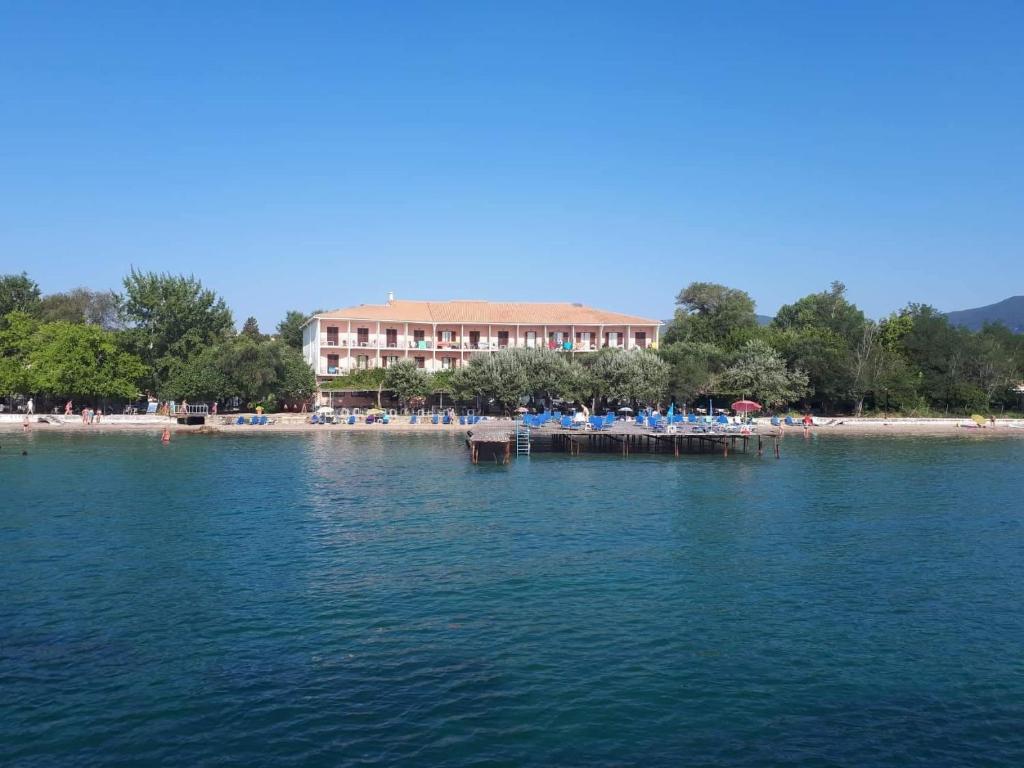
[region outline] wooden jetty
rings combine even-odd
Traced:
[[[467,442],[472,463],[490,463],[507,464],[513,455],[528,455],[533,452],[560,452],[570,455],[589,453],[618,454],[627,457],[632,454],[672,454],[677,458],[684,454],[715,454],[723,456],[754,451],[760,456],[770,449],[776,458],[780,457],[781,430],[772,427],[766,430],[740,431],[695,428],[688,425],[679,425],[674,429],[663,431],[638,426],[630,422],[617,422],[603,429],[565,429],[556,425],[528,428],[517,422],[485,422],[475,426]]]

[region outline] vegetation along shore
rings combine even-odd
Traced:
[[[951,325],[947,318],[929,305],[911,304],[876,322],[848,300],[841,282],[782,307],[768,323],[759,322],[752,298],[742,290],[712,283],[694,282],[677,294],[675,317],[666,324],[656,349],[604,349],[586,356],[545,349],[510,349],[472,357],[461,367],[429,374],[408,361],[340,376],[317,390],[315,376],[301,354],[302,326],[311,313],[290,311],[269,335],[250,317],[238,331],[226,302],[195,278],[133,271],[124,278],[121,293],[85,290],[46,295],[26,273],[0,276],[0,395],[5,413],[25,412],[31,404],[36,413],[94,408],[117,415],[148,400],[202,402],[220,409],[260,410],[270,414],[314,409],[338,390],[369,392],[383,406],[402,411],[437,404],[478,412],[511,415],[518,407],[542,408],[555,402],[599,412],[626,406],[684,410],[750,397],[771,413],[810,413],[847,420],[821,427],[850,432],[857,416],[947,417],[954,425],[973,415],[1008,418],[1019,414],[1024,388],[1024,336],[996,323],[975,331]]]

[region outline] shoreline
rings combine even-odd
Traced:
[[[216,423],[201,425],[183,425],[170,418],[108,416],[99,424],[84,424],[76,417],[59,424],[42,421],[37,413],[31,423],[31,433],[77,433],[160,432],[166,428],[176,433],[259,435],[269,433],[275,434],[321,432],[337,433],[352,432],[385,432],[405,434],[428,433],[466,433],[481,425],[439,424],[423,423],[409,424],[406,416],[389,424],[365,423],[330,425],[310,424],[307,417],[277,416],[275,423],[257,426],[223,423],[229,417],[217,416]],[[913,436],[993,436],[1024,437],[1024,420],[996,420],[995,425],[976,426],[968,419],[861,418],[837,418],[819,421],[808,431],[816,436],[845,435],[890,437]],[[759,419],[755,421],[764,435],[780,430],[782,436],[795,436],[804,434],[803,426],[772,427],[767,419]],[[0,419],[0,434],[19,434],[23,432],[22,421],[24,417],[5,414],[6,418]],[[496,425],[512,423],[507,419],[494,419],[482,424]]]

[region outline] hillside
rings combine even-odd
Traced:
[[[1024,333],[1024,295],[1011,297],[997,303],[982,307],[957,311],[946,313],[946,317],[952,324],[966,327],[972,330],[978,330],[987,322],[1000,322],[1004,324],[1016,333]]]

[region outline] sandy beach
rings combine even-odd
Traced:
[[[337,432],[383,432],[396,433],[467,432],[475,427],[457,424],[433,424],[428,421],[410,425],[406,416],[397,417],[388,424],[359,422],[355,424],[322,425],[309,423],[308,416],[288,415],[271,417],[274,423],[258,426],[236,425],[237,415],[212,417],[206,425],[182,425],[169,418],[153,417],[108,416],[99,424],[85,424],[77,417],[55,421],[54,417],[37,415],[30,421],[33,433],[144,431],[159,432],[166,428],[174,432],[256,435],[270,433]],[[977,428],[969,419],[947,419],[891,418],[887,419],[838,417],[818,420],[811,430],[816,436],[847,435],[886,437],[913,436],[1024,436],[1024,419],[1000,419]],[[20,433],[23,429],[23,415],[4,414],[0,419],[0,433]],[[803,426],[782,426],[782,434],[796,436],[803,434]],[[772,427],[768,419],[757,419],[760,432],[767,434],[779,428]],[[496,425],[509,420],[490,419],[483,424]]]

